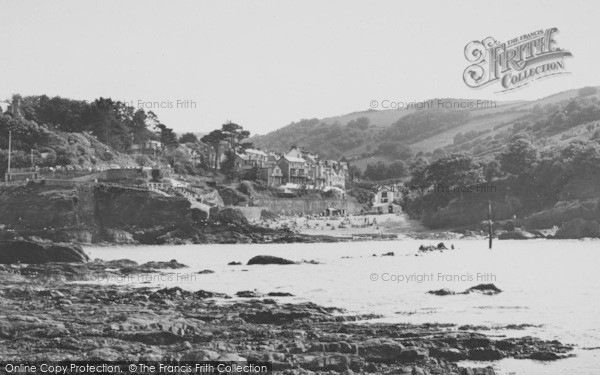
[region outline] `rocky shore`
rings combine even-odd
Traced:
[[[240,292],[237,298],[204,290],[188,291],[180,289],[133,288],[125,283],[101,284],[73,283],[77,281],[151,273],[167,273],[186,266],[175,261],[139,264],[126,260],[108,262],[97,260],[83,263],[59,263],[0,265],[0,360],[57,360],[202,361],[271,362],[275,374],[348,374],[361,373],[384,374],[494,374],[491,361],[507,358],[530,360],[554,360],[570,355],[572,347],[556,341],[544,341],[532,337],[512,338],[485,335],[475,328],[436,324],[411,325],[403,324],[363,323],[378,317],[351,315],[337,308],[319,306],[309,302],[299,303],[286,303],[287,293],[268,294]],[[461,368],[459,361],[467,359],[488,362],[490,366],[479,368]]]

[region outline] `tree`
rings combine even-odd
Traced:
[[[246,139],[250,136],[250,132],[246,130],[241,126],[232,122],[227,123],[222,125],[221,131],[225,138],[225,140],[229,146],[229,150],[233,151],[234,155],[239,151],[252,147],[252,144],[247,142],[242,144],[242,141]]]
[[[221,165],[221,171],[230,179],[234,179],[237,174],[237,169],[235,164],[236,154],[231,150],[227,150],[225,153],[225,159]]]
[[[183,134],[182,135],[179,139],[179,142],[183,144],[184,143],[196,143],[198,142],[198,138],[197,137],[194,133],[188,132]]]
[[[531,177],[531,173],[534,169],[536,164],[539,160],[539,152],[527,139],[519,138],[512,142],[505,151],[500,154],[499,158],[502,171],[518,176],[523,176],[527,175]]]
[[[483,179],[482,167],[480,163],[476,161],[472,155],[468,153],[454,153],[448,156],[445,156],[437,160],[427,167],[427,175],[426,177],[427,185],[439,185],[451,190],[457,187],[460,192],[462,198],[462,186],[468,186],[480,183]]]
[[[169,147],[176,147],[178,144],[177,136],[173,131],[173,129],[169,128],[165,125],[159,122],[155,127],[156,128],[161,142],[164,146]]]
[[[368,117],[361,116],[354,120],[350,120],[347,124],[347,127],[362,130],[364,130],[368,128],[370,124],[370,121]]]
[[[202,142],[212,146],[215,151],[215,161],[214,170],[218,169],[221,144],[226,138],[225,134],[220,130],[217,129],[212,131],[208,134],[202,137],[201,140]]]
[[[429,164],[428,160],[423,156],[419,156],[410,164],[409,169],[411,176],[411,184],[414,186],[424,187],[426,180],[427,166],[428,168]]]
[[[405,176],[407,172],[407,168],[405,163],[401,160],[400,160],[393,162],[388,165],[388,172],[389,178],[400,178]]]
[[[491,160],[491,161],[487,163],[484,167],[483,171],[486,182],[490,183],[494,178],[499,177],[503,174],[501,172],[500,163],[496,160]]]

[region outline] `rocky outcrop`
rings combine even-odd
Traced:
[[[463,294],[479,293],[489,295],[493,295],[498,294],[502,292],[502,290],[497,287],[493,284],[489,283],[491,284],[479,284],[468,289],[463,292]]]
[[[53,244],[20,240],[10,240],[8,241],[0,241],[0,263],[5,264],[14,264],[18,263],[35,264],[54,262],[64,262],[68,263],[87,262],[89,259],[81,247],[82,246],[71,244]]]
[[[570,355],[572,347],[556,341],[546,341],[530,337],[520,338],[489,336],[450,325],[436,324],[413,325],[407,324],[361,323],[376,316],[349,315],[342,310],[309,303],[283,303],[267,298],[236,299],[229,303],[220,303],[214,299],[225,299],[227,295],[200,290],[190,291],[179,288],[134,288],[122,283],[113,285],[72,284],[59,281],[48,282],[44,271],[61,270],[80,273],[115,272],[123,268],[138,269],[137,263],[126,260],[98,261],[81,264],[44,264],[35,266],[37,273],[25,272],[34,266],[13,265],[0,268],[0,296],[3,308],[0,317],[0,340],[8,341],[11,345],[0,345],[0,357],[15,361],[112,360],[167,362],[172,361],[216,361],[269,362],[273,367],[272,375],[315,372],[319,373],[424,374],[462,375],[467,374],[494,374],[491,367],[475,369],[461,368],[457,362],[467,359],[489,362],[502,358],[556,360]]]
[[[571,239],[594,238],[600,238],[600,224],[596,221],[590,221],[579,218],[568,221],[561,226],[553,238],[562,239]]]
[[[223,225],[229,225],[246,226],[249,224],[248,221],[241,211],[237,209],[228,207],[219,209],[220,208],[214,207],[210,209],[210,221],[219,223]]]
[[[478,293],[486,295],[494,295],[498,294],[502,292],[502,290],[498,288],[493,284],[479,284],[472,287],[460,293],[457,293],[447,288],[436,290],[429,291],[426,293],[438,296],[444,296],[460,294],[467,294]]]
[[[252,258],[248,261],[247,265],[284,265],[297,264],[296,262],[286,259],[278,257],[266,255],[260,255]]]
[[[447,288],[442,288],[444,289],[434,290],[429,291],[426,293],[438,296],[440,296],[454,295],[457,293]]]
[[[106,228],[103,233],[103,240],[110,243],[119,244],[134,244],[138,242],[133,238],[132,234],[124,230],[111,228]]]
[[[419,251],[423,252],[434,251],[439,251],[448,250],[448,249],[444,242],[440,242],[442,243],[438,243],[437,246],[431,245],[420,245],[419,250]],[[452,249],[454,249],[454,246],[451,246]]]

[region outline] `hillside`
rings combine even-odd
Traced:
[[[296,122],[265,135],[255,136],[250,139],[259,147],[280,152],[285,151],[293,145],[306,148],[321,155],[332,158],[345,158],[361,169],[365,169],[367,165],[380,161],[409,160],[416,155],[422,155],[431,160],[452,152],[467,151],[476,156],[489,157],[498,153],[516,133],[525,133],[535,142],[556,144],[572,138],[590,136],[595,128],[579,121],[566,122],[560,126],[546,127],[538,123],[537,128],[533,125],[573,99],[586,99],[584,105],[595,103],[600,98],[600,94],[573,89],[532,101],[498,102],[492,107],[482,108],[475,105],[470,110],[447,109],[450,103],[477,103],[473,100],[463,99],[433,99],[434,105],[429,107],[394,110],[370,110],[322,119],[307,119]]]

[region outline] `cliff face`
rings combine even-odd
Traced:
[[[54,240],[88,242],[100,240],[113,229],[140,230],[162,226],[171,227],[191,222],[190,204],[185,198],[157,196],[148,191],[103,185],[93,186],[83,186],[75,188],[50,186],[43,184],[30,184],[26,186],[14,187],[6,187],[0,190],[0,225],[6,230],[12,230],[16,233],[39,236]]]
[[[0,191],[0,225],[4,225],[8,228],[21,229],[45,229],[78,226],[78,204],[79,200],[78,193],[74,190],[58,188],[52,188],[39,185],[29,185],[27,186],[19,186],[3,187]]]
[[[190,203],[186,198],[157,196],[147,191],[126,189],[101,185],[94,190],[95,218],[100,228],[141,229],[164,225],[180,225],[191,220]]]

